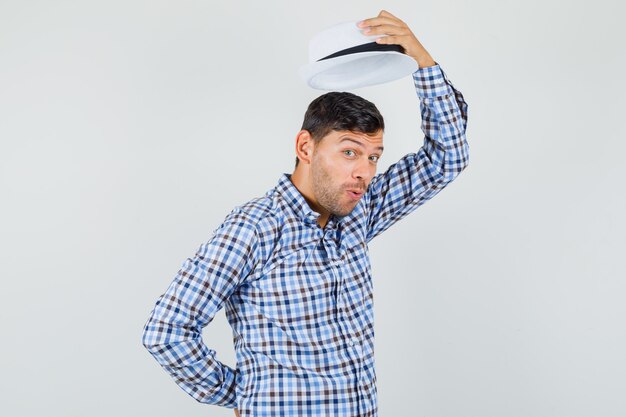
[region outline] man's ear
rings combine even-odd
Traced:
[[[312,157],[315,145],[314,139],[312,137],[309,131],[303,129],[299,131],[296,137],[296,154],[302,164],[303,163],[310,164]]]

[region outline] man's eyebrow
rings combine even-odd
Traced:
[[[355,143],[362,147],[365,147],[362,143],[354,139],[347,137],[345,137],[341,139],[339,143],[341,143],[345,141],[350,141]],[[375,149],[382,151],[380,152],[384,151],[384,147],[383,146],[379,146]]]

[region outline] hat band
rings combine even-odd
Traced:
[[[393,44],[379,44],[375,42],[371,42],[341,50],[332,54],[317,60],[317,62],[328,59],[350,54],[363,52],[378,51],[395,51],[401,53],[405,53],[404,49],[401,45]]]

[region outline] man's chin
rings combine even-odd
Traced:
[[[353,207],[342,211],[341,213],[331,213],[336,217],[342,218],[351,214],[354,210],[358,204],[358,201]]]

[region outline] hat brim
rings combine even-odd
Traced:
[[[416,61],[408,55],[394,51],[370,51],[341,56],[311,63],[301,66],[298,72],[300,76],[311,88],[323,90],[342,90],[356,88],[384,83],[401,78],[414,72],[419,68]]]

